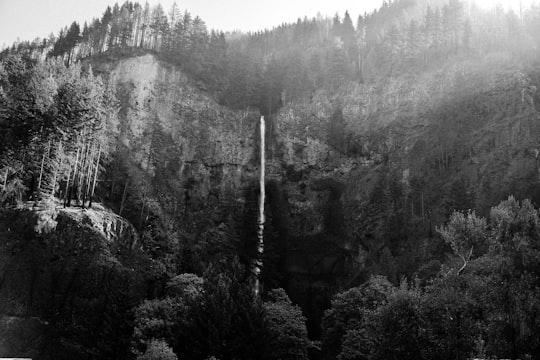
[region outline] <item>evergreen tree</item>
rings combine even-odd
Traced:
[[[349,11],[346,11],[341,25],[341,29],[340,30],[342,39],[344,43],[344,46],[348,49],[355,45],[355,30],[352,21],[348,12]]]
[[[269,292],[268,297],[270,300],[263,303],[265,314],[265,325],[269,333],[267,354],[263,355],[265,359],[284,359],[297,360],[308,359],[308,347],[310,343],[308,339],[306,326],[305,324],[306,320],[298,306],[294,306],[283,289],[277,289]]]
[[[342,26],[340,17],[338,13],[336,13],[333,19],[332,27],[331,29],[331,33],[332,37],[341,37],[342,35]]]

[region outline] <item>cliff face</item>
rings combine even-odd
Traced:
[[[69,358],[81,353],[81,349],[104,352],[114,340],[114,332],[121,329],[121,318],[126,316],[131,304],[145,295],[142,290],[148,265],[138,260],[139,237],[133,226],[115,214],[98,206],[93,209],[56,208],[51,206],[37,208],[4,210],[0,214],[0,337],[0,356],[38,357],[44,353],[61,354],[62,358]],[[97,338],[101,344],[99,350],[94,348]],[[115,304],[110,302],[113,298],[121,301]],[[138,264],[138,272],[134,272],[134,264]],[[109,321],[119,321],[115,325]]]
[[[398,274],[415,272],[417,263],[442,250],[433,236],[435,228],[453,209],[468,208],[487,209],[511,193],[525,198],[538,194],[537,140],[539,117],[536,107],[538,97],[534,75],[507,56],[492,55],[486,58],[466,59],[418,74],[407,74],[386,79],[377,83],[349,85],[331,94],[323,90],[288,104],[276,114],[267,117],[267,170],[266,283],[268,287],[285,286],[293,300],[301,304],[313,320],[321,316],[333,293],[342,286],[364,280],[368,273],[383,273],[397,281]],[[101,189],[115,203],[125,202],[125,215],[142,229],[157,217],[183,233],[184,253],[203,264],[225,251],[237,252],[248,258],[254,254],[259,144],[258,111],[234,111],[219,105],[178,69],[147,55],[112,61],[93,61],[94,72],[105,74],[115,83],[120,104],[120,119],[113,126],[118,134],[117,148],[125,153],[113,167],[124,169],[119,175],[110,170],[112,189]]]
[[[233,243],[241,256],[252,257],[255,241],[259,141],[258,111],[234,111],[221,106],[202,92],[177,68],[167,65],[150,54],[111,62],[105,61],[92,63],[95,72],[104,74],[115,83],[121,106],[119,120],[113,127],[118,129],[119,141],[126,150],[125,163],[129,162],[126,173],[130,180],[126,191],[132,200],[145,193],[148,212],[158,213],[174,222],[177,227],[188,233],[190,252],[199,251],[202,263],[207,262],[224,246],[219,239]],[[322,98],[299,105],[267,118],[267,191],[265,245],[267,249],[266,274],[268,287],[285,286],[294,300],[322,314],[322,309],[328,305],[331,294],[339,288],[351,270],[351,243],[346,241],[343,225],[342,194],[351,170],[361,165],[361,160],[330,145],[329,124],[333,111],[332,101]],[[124,183],[119,179],[115,198],[120,199]],[[136,224],[140,218],[137,210],[132,219]]]
[[[319,227],[310,234],[329,234],[342,249],[350,250],[350,272],[360,276],[363,271],[384,273],[396,282],[398,273],[412,273],[418,270],[414,263],[427,263],[443,253],[444,249],[435,236],[435,228],[444,222],[452,211],[475,209],[484,215],[489,208],[511,194],[538,202],[538,138],[540,121],[537,71],[504,54],[494,54],[484,57],[463,57],[437,68],[428,69],[418,74],[404,74],[370,83],[349,85],[332,94],[321,91],[308,99],[289,104],[282,109],[277,118],[279,140],[283,155],[281,159],[290,174],[302,174],[301,187],[285,179],[290,197],[289,210],[308,221],[317,217],[308,212],[325,208],[332,221],[324,221],[324,211],[317,211]],[[329,191],[319,207],[310,195],[322,191]],[[306,236],[307,231],[294,236]]]
[[[174,171],[164,175],[175,180],[182,189],[175,200],[187,212],[196,211],[198,206],[229,205],[231,200],[240,206],[254,201],[251,191],[256,195],[255,182],[259,172],[257,160],[259,149],[258,111],[231,111],[219,105],[213,100],[196,89],[180,70],[162,63],[150,54],[122,60],[115,64],[103,64],[93,68],[99,72],[106,71],[117,85],[117,93],[121,101],[120,121],[117,125],[122,143],[128,148],[136,164],[153,178],[164,176],[157,169],[169,166]],[[278,206],[283,213],[274,215],[287,218],[286,230],[289,236],[296,237],[314,236],[328,231],[329,225],[326,203],[339,200],[341,190],[351,169],[359,164],[359,160],[337,150],[330,145],[327,137],[332,108],[330,101],[323,104],[306,103],[299,109],[292,108],[278,115],[267,118],[267,181],[270,194],[269,207]],[[157,158],[164,150],[168,159]],[[159,164],[168,160],[174,164]],[[170,142],[164,141],[163,137],[169,138]],[[162,133],[159,139],[156,132]]]
[[[258,170],[255,165],[257,113],[251,112],[234,112],[220,106],[198,90],[180,70],[161,62],[150,54],[113,62],[103,62],[93,65],[97,73],[104,73],[115,83],[120,104],[119,122],[112,126],[118,133],[118,143],[113,146],[124,148],[125,153],[120,164],[124,166],[131,183],[127,186],[127,197],[135,198],[140,191],[148,193],[148,198],[154,198],[159,213],[163,211],[174,218],[195,212],[224,201],[243,202],[241,195],[246,183],[255,178]]]

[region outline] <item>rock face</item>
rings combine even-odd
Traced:
[[[202,164],[208,167],[220,167],[241,168],[249,165],[253,156],[256,113],[249,112],[234,112],[220,106],[196,89],[187,77],[178,69],[161,62],[151,54],[123,60],[110,70],[109,76],[117,86],[117,95],[121,102],[120,128],[122,141],[131,148],[139,148],[148,153],[151,140],[152,126],[157,126],[172,138],[179,154],[179,160],[186,166],[195,166]],[[148,164],[143,154],[135,153],[140,156],[137,160],[147,168]]]
[[[120,142],[128,149],[133,167],[130,175],[135,178],[134,171],[141,171],[151,178],[152,193],[160,207],[159,212],[168,214],[195,235],[195,244],[208,242],[205,236],[212,228],[229,236],[232,228],[249,257],[256,240],[256,204],[259,144],[258,120],[260,116],[257,110],[234,111],[219,105],[209,96],[200,91],[181,71],[148,54],[111,62],[97,62],[92,64],[95,72],[104,74],[115,83],[121,106],[119,121],[114,127],[118,129]],[[333,111],[332,102],[322,97],[315,101],[284,109],[281,113],[266,117],[267,157],[266,179],[268,199],[266,209],[268,224],[265,234],[267,249],[274,258],[267,261],[267,272],[272,272],[273,279],[268,278],[267,287],[285,286],[293,300],[322,314],[322,309],[329,304],[330,297],[341,285],[351,267],[351,244],[346,242],[343,226],[342,195],[350,171],[360,165],[360,161],[328,143],[333,129],[329,126]],[[201,218],[209,219],[201,224]]]
[[[130,187],[133,193],[143,191],[156,199],[160,211],[172,216],[176,220],[183,215],[188,216],[198,213],[208,207],[241,205],[244,201],[243,194],[247,184],[254,180],[258,171],[255,159],[257,148],[255,134],[257,130],[258,113],[251,111],[231,111],[221,106],[197,89],[180,70],[158,60],[152,54],[124,59],[114,63],[104,62],[93,65],[97,73],[103,73],[115,83],[121,108],[118,124],[112,124],[118,133],[119,142],[126,150],[125,162],[128,166],[127,174],[134,185]],[[148,186],[147,190],[140,189]]]
[[[430,257],[435,226],[443,222],[456,203],[466,203],[479,209],[487,209],[512,192],[518,196],[536,193],[538,189],[529,180],[538,176],[535,136],[538,132],[538,96],[533,78],[511,59],[495,56],[470,60],[414,75],[408,74],[383,80],[379,83],[350,85],[332,94],[322,90],[309,97],[287,104],[276,114],[266,117],[267,193],[265,241],[268,257],[265,262],[267,287],[284,286],[293,300],[302,305],[308,315],[312,334],[316,335],[319,319],[334,293],[345,286],[363,281],[370,273],[382,273],[397,281],[397,274],[413,272],[420,256]],[[121,108],[118,123],[112,124],[118,134],[118,143],[125,151],[128,197],[144,204],[140,215],[125,215],[142,226],[146,207],[149,214],[167,218],[188,234],[190,250],[200,252],[202,263],[226,247],[223,243],[236,238],[235,251],[244,251],[244,256],[252,256],[256,239],[256,205],[259,141],[258,110],[237,111],[225,108],[203,92],[180,70],[147,54],[113,61],[94,61],[93,70],[110,78],[115,83]],[[117,200],[122,192],[119,185],[116,190]]]
[[[142,275],[135,275],[131,263],[136,262],[139,244],[137,232],[126,220],[98,205],[91,209],[70,208],[65,209],[51,203],[36,208],[3,210],[0,215],[0,357],[34,357],[44,353],[58,354],[59,358],[68,358],[72,355],[81,353],[80,348],[85,346],[87,339],[101,335],[89,333],[97,329],[108,333],[107,317],[120,318],[130,309],[128,304],[125,309],[116,309],[117,304],[111,305],[110,298],[118,296],[133,299],[141,296]],[[57,332],[62,328],[68,330],[64,335]],[[144,264],[140,264],[140,271],[144,272]]]

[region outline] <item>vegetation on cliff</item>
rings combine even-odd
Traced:
[[[0,356],[99,359],[208,359],[304,359],[312,357],[347,359],[512,357],[533,358],[539,353],[538,255],[539,152],[540,8],[535,5],[519,14],[496,7],[487,11],[457,0],[395,0],[353,20],[347,11],[343,17],[304,19],[269,30],[247,34],[208,32],[203,20],[173,6],[170,10],[129,2],[106,9],[102,17],[82,26],[74,23],[47,40],[17,43],[0,54]],[[257,118],[267,114],[267,160],[265,248],[262,296],[254,296],[246,266],[255,253],[257,177]]]
[[[529,357],[536,358],[540,345],[536,337],[538,310],[538,269],[540,237],[539,227],[539,213],[528,200],[520,202],[511,197],[491,209],[488,220],[477,216],[474,212],[454,212],[446,225],[437,230],[452,249],[452,254],[436,276],[423,283],[418,277],[409,282],[403,278],[400,286],[393,286],[384,278],[373,277],[367,283],[337,295],[323,320],[323,350],[339,359],[377,359],[400,358],[431,359],[468,359],[473,354],[478,357],[519,358]]]

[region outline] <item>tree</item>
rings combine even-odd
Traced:
[[[191,71],[195,76],[199,76],[204,72],[208,65],[207,50],[209,39],[206,25],[200,17],[196,16],[193,20],[191,28],[188,37],[188,42],[189,46],[187,49],[188,58],[190,62],[189,66]]]
[[[159,340],[154,339],[149,343],[147,348],[144,354],[138,356],[136,360],[176,360],[178,359],[176,355],[166,342]]]
[[[197,275],[188,273],[184,273],[176,276],[171,279],[167,284],[167,293],[173,296],[180,297],[188,301],[194,301],[201,295],[203,288],[204,280]]]
[[[119,38],[118,42],[120,47],[124,48],[132,45],[133,27],[134,27],[135,19],[134,13],[133,4],[128,1],[121,6],[120,11],[118,23],[119,23]]]
[[[389,65],[389,74],[393,75],[395,70],[395,66],[400,63],[405,44],[404,45],[404,40],[401,32],[397,25],[393,24],[392,25],[389,31],[387,44],[390,64]]]
[[[415,65],[415,63],[418,59],[417,58],[421,44],[421,35],[420,28],[416,20],[412,19],[407,30],[406,47],[406,53],[408,58],[413,61],[412,65]]]
[[[344,338],[348,331],[356,330],[360,330],[365,327],[365,322],[373,311],[387,303],[389,297],[394,290],[393,286],[385,277],[379,276],[373,276],[368,282],[361,286],[350,289],[335,296],[332,302],[330,309],[326,310],[322,322],[322,342],[323,352],[329,355],[336,356],[341,352],[341,348]]]
[[[487,250],[486,245],[487,225],[485,219],[477,217],[474,212],[469,211],[467,215],[462,212],[455,212],[451,215],[449,223],[447,226],[437,229],[445,241],[452,249],[455,255],[461,259],[462,264],[457,272],[458,276],[464,270],[471,258],[476,247],[477,252],[481,254],[482,252]]]
[[[141,16],[141,32],[140,41],[138,45],[140,47],[145,49],[149,47],[148,43],[150,42],[149,38],[150,30],[151,12],[149,3],[146,0]]]
[[[74,183],[76,177],[78,190],[82,191],[83,197],[88,197],[92,192],[100,170],[99,163],[108,150],[103,137],[107,122],[113,120],[116,112],[114,94],[110,93],[99,77],[94,77],[90,66],[85,73],[80,64],[65,65],[62,59],[51,59],[44,61],[27,61],[17,57],[7,57],[3,66],[7,75],[2,85],[9,92],[9,96],[2,96],[4,119],[4,141],[0,147],[0,158],[3,151],[9,151],[12,156],[8,163],[14,160],[24,162],[23,171],[18,171],[22,184],[28,188],[32,195],[58,196],[61,189],[67,194],[70,186],[63,186],[64,178],[68,178],[65,183]]]
[[[270,300],[263,303],[265,314],[265,326],[268,330],[269,334],[268,345],[265,358],[270,359],[297,360],[304,359],[308,360],[308,349],[309,343],[305,321],[306,321],[299,306],[294,306],[283,289],[276,289],[269,292],[267,296]]]
[[[540,329],[539,325],[534,319],[540,314],[537,300],[540,270],[540,218],[538,212],[529,200],[519,201],[511,196],[497,206],[492,208],[490,214],[490,225],[493,230],[490,252],[491,256],[499,259],[498,266],[492,276],[498,280],[499,291],[493,293],[494,297],[489,302],[500,305],[495,311],[503,315],[500,320],[491,322],[492,336],[488,345],[500,354],[513,358],[524,357],[540,349],[540,342],[532,335]]]
[[[186,312],[187,308],[181,298],[176,298],[169,297],[159,300],[144,300],[135,310],[135,317],[133,337],[135,348],[138,351],[148,347],[154,339],[164,339],[171,342],[174,338],[173,335],[176,327],[179,323],[179,317]]]
[[[335,90],[345,82],[347,81],[349,73],[349,68],[345,51],[342,47],[337,46],[330,49],[328,56],[328,78],[327,78],[329,89]]]
[[[420,310],[417,296],[412,292],[400,288],[389,300],[388,303],[379,308],[374,318],[375,324],[375,342],[374,357],[381,359],[423,359],[422,352],[424,345],[423,333],[424,325]]]
[[[162,6],[159,2],[152,10],[150,29],[151,27],[153,35],[152,49],[157,51],[161,50],[163,40],[165,36],[169,30],[169,25],[167,17]]]
[[[334,147],[338,151],[345,153],[347,152],[346,134],[347,134],[346,124],[341,107],[337,107],[333,113],[329,121],[327,140],[328,144]]]
[[[340,17],[338,13],[336,13],[333,19],[333,22],[331,30],[331,35],[334,37],[340,37],[342,36],[342,32],[341,28],[342,26]]]
[[[117,45],[121,30],[120,17],[120,6],[116,2],[112,9],[110,24],[110,29],[108,34],[107,49],[111,49]]]
[[[537,317],[540,312],[538,301],[538,270],[540,262],[540,232],[538,212],[528,200],[521,202],[511,197],[491,209],[489,225],[471,211],[467,214],[455,212],[447,226],[438,230],[461,260],[456,274],[443,269],[441,278],[428,287],[423,307],[428,325],[428,332],[433,340],[429,348],[433,358],[451,358],[465,358],[484,354],[510,358],[525,357],[540,349],[540,343],[531,335],[538,330],[538,323],[530,320]],[[479,257],[472,259],[472,248]],[[447,357],[441,354],[452,354]]]
[[[348,11],[346,11],[341,26],[341,30],[340,28],[342,40],[344,43],[345,48],[348,49],[355,45],[355,29]]]
[[[471,288],[475,281],[468,273],[460,275],[454,274],[447,275],[443,268],[442,274],[426,287],[425,292],[420,300],[420,311],[423,318],[425,335],[424,334],[423,352],[427,358],[434,359],[449,360],[453,359],[462,360],[482,355],[477,353],[478,349],[478,339],[481,339],[481,327],[479,313],[480,305],[472,294]]]
[[[67,64],[71,64],[73,59],[74,54],[73,52],[75,47],[79,44],[81,40],[80,27],[77,22],[73,22],[70,27],[65,36],[64,43],[65,51],[68,53]]]
[[[140,354],[145,348],[150,349],[155,339],[163,339],[167,342],[172,344],[175,340],[174,336],[177,331],[189,325],[189,315],[190,307],[197,302],[202,294],[203,279],[193,274],[180,274],[171,279],[167,284],[166,289],[167,296],[161,299],[145,300],[135,308],[134,312],[135,316],[133,336],[134,348],[135,352]]]
[[[102,52],[107,50],[108,40],[110,35],[109,30],[109,24],[110,26],[112,19],[113,21],[113,12],[110,6],[107,6],[106,10],[102,16],[101,21],[100,36],[100,40],[98,52]]]
[[[249,274],[237,258],[232,260],[223,260],[217,264],[210,266],[205,274],[205,280],[201,296],[194,302],[190,304],[189,322],[183,329],[179,327],[174,348],[177,354],[190,357],[203,358],[214,356],[222,360],[233,359],[251,359],[259,357],[265,347],[268,335],[265,329],[265,313],[261,300],[253,294]]]
[[[180,10],[176,2],[177,1],[174,1],[169,11],[169,16],[168,20],[171,28],[174,28],[179,20],[180,20]]]
[[[337,358],[339,360],[368,360],[373,358],[372,355],[375,344],[368,334],[365,328],[360,329],[348,330],[343,337],[343,341],[341,351]]]

